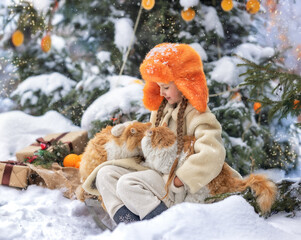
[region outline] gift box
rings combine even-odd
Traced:
[[[3,185],[20,188],[26,188],[28,184],[28,181],[29,167],[27,166],[23,163],[15,161],[0,161],[0,181],[1,185]]]
[[[46,135],[45,137],[36,139],[36,142],[31,144],[31,145],[26,147],[21,150],[16,152],[16,156],[17,160],[22,162],[28,157],[32,157],[36,151],[40,150],[42,146],[44,150],[45,149],[48,149],[46,150],[51,151],[51,145],[55,142],[61,142],[68,148],[70,152],[72,152],[76,154],[80,154],[83,153],[85,147],[88,141],[88,135],[87,131],[75,131],[73,132],[57,133]]]
[[[65,197],[73,200],[76,196],[75,192],[78,187],[81,183],[80,180],[79,169],[72,167],[62,167],[57,163],[53,163],[49,169],[46,169],[41,166],[36,166],[32,164],[27,164],[30,170],[28,180],[29,185],[33,184],[51,189],[60,189]]]

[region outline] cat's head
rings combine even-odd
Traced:
[[[149,139],[152,147],[155,148],[164,148],[169,147],[175,143],[176,141],[176,135],[173,131],[168,128],[166,123],[164,123],[163,126],[153,127],[146,131],[145,136],[144,138]]]
[[[142,149],[141,148],[141,141],[145,134],[145,132],[153,125],[149,122],[145,123],[135,121],[128,124],[121,125],[116,128],[112,128],[111,132],[114,138],[118,138],[118,141],[121,142],[126,143],[128,150],[132,151],[136,148]]]

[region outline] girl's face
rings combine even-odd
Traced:
[[[168,102],[169,104],[173,104],[178,103],[181,101],[182,97],[182,95],[180,91],[179,91],[174,83],[175,82],[169,82],[168,84],[162,83],[156,83],[159,85],[160,89],[160,95],[164,97]]]

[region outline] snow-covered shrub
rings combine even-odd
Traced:
[[[142,81],[136,78],[128,76],[112,76],[108,78],[110,85],[110,90],[106,93],[102,95],[93,102],[84,113],[82,119],[81,123],[81,127],[85,129],[90,131],[90,135],[96,132],[100,129],[108,124],[112,125],[116,123],[130,120],[147,121],[149,118],[149,111],[145,109],[142,102],[143,92],[143,85]]]
[[[15,99],[20,106],[25,112],[30,113],[36,115],[40,115],[44,113],[48,110],[50,106],[59,101],[67,95],[72,89],[76,84],[76,82],[70,79],[59,73],[54,73],[50,74],[46,74],[30,77],[26,79],[18,85],[17,89],[11,93],[11,97]]]

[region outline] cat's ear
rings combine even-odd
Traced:
[[[131,128],[130,131],[133,135],[134,134],[138,131],[134,128]]]
[[[111,134],[116,137],[118,137],[122,135],[123,131],[124,131],[126,126],[124,125],[126,124],[117,124],[119,125],[115,125],[111,130]]]
[[[127,127],[132,124],[138,121],[136,120],[132,120],[134,121],[128,121],[123,123],[125,127]]]
[[[162,126],[164,127],[168,127],[167,123],[165,121]]]

